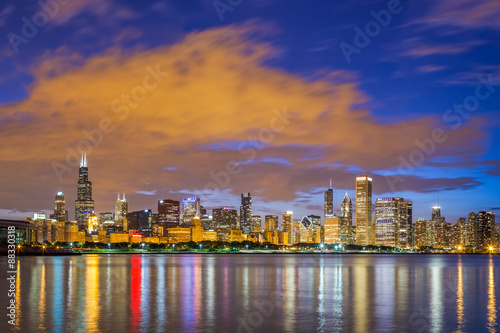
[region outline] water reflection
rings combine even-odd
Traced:
[[[458,263],[457,282],[457,298],[456,302],[457,306],[457,320],[458,326],[456,332],[459,333],[464,332],[464,328],[465,322],[464,315],[463,282],[462,261],[460,256],[459,259]]]
[[[490,255],[488,274],[488,303],[487,307],[488,313],[487,315],[488,319],[488,325],[487,325],[489,332],[496,332],[496,328],[497,324],[496,322],[497,318],[497,311],[495,297],[495,288],[494,271],[494,267],[492,255]]]
[[[248,332],[284,331],[288,332],[323,331],[376,332],[397,331],[466,332],[482,326],[490,332],[498,331],[496,282],[497,256],[381,256],[359,255],[347,256],[263,255],[148,255],[114,256],[89,255],[80,257],[57,257],[21,258],[17,267],[16,319],[18,331],[77,332],[168,332],[220,332],[233,331]]]

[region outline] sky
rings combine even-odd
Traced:
[[[149,208],[157,211],[157,200],[198,196],[206,208],[225,206],[239,208],[241,192],[253,194],[253,214],[266,215],[292,210],[296,219],[309,214],[323,215],[323,194],[331,178],[338,205],[347,191],[355,203],[355,177],[364,173],[373,178],[373,198],[399,196],[414,202],[413,219],[430,218],[432,205],[439,200],[443,215],[452,223],[472,211],[488,210],[499,213],[500,106],[500,4],[497,0],[347,1],[182,0],[172,1],[61,0],[23,1],[6,0],[0,3],[0,218],[20,219],[53,209],[55,193],[63,190],[72,219],[81,151],[86,151],[96,213],[112,211],[118,193],[126,193],[130,211]]]

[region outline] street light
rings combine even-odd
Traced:
[[[145,244],[145,243],[142,243],[142,247],[144,250]]]

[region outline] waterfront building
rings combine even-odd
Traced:
[[[398,203],[400,198],[388,197],[384,197],[382,198],[377,198],[375,202],[375,245],[380,246],[389,246],[396,247],[398,243]]]
[[[352,218],[352,202],[350,198],[346,191],[346,193],[341,203],[341,212],[339,230],[339,242],[342,244],[354,244],[352,229],[353,231]],[[326,230],[325,233],[326,236]]]
[[[251,232],[256,233],[261,232],[262,230],[262,219],[260,215],[252,215],[251,220]]]
[[[240,217],[240,227],[243,232],[243,233],[248,234],[255,231],[251,222],[252,212],[252,198],[250,193],[243,193],[241,194]],[[259,230],[260,232],[260,227]]]
[[[283,232],[286,232],[288,236],[288,244],[291,245],[295,243],[295,230],[292,218],[293,218],[293,211],[287,211],[283,213],[282,218],[282,226]]]
[[[356,245],[366,246],[374,243],[373,236],[372,203],[372,178],[365,176],[356,177]]]

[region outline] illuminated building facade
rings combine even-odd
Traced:
[[[354,244],[352,229],[353,229],[352,222],[352,202],[350,198],[346,191],[346,193],[341,203],[341,211],[339,231],[339,242],[342,244]]]
[[[252,198],[250,193],[243,193],[241,194],[240,217],[240,226],[243,233],[247,234],[254,231],[252,227],[251,219],[252,215]]]
[[[285,231],[288,235],[288,244],[294,244],[295,242],[295,230],[293,220],[293,211],[287,211],[283,213],[282,218],[282,228],[284,233]]]
[[[398,206],[399,198],[387,197],[382,198],[377,198],[375,204],[375,245],[380,246],[390,246],[394,247],[397,246],[398,217]]]
[[[260,215],[252,215],[251,220],[251,232],[257,233],[262,231],[262,219]]]
[[[122,227],[123,229],[123,221],[125,218],[128,212],[128,204],[125,197],[125,194],[123,194],[123,198],[121,200],[119,193],[118,196],[117,200],[115,204],[114,223],[115,227]]]
[[[397,245],[400,248],[409,248],[415,245],[414,227],[412,219],[413,204],[412,201],[406,201],[402,198],[398,198],[398,225],[397,236],[398,240]]]
[[[324,243],[327,244],[331,245],[332,244],[336,244],[340,243],[340,231],[341,217],[337,216],[326,216],[324,222]]]
[[[180,201],[168,199],[158,200],[158,224],[165,230],[171,228],[176,227],[180,225]]]
[[[227,207],[217,208],[213,209],[212,214],[212,228],[233,229],[238,229],[238,213],[236,209],[231,209]]]
[[[136,211],[128,213],[126,217],[127,221],[127,230],[136,230],[140,232],[146,232],[151,230],[152,224],[152,218],[153,220],[152,212],[149,208],[144,210]]]
[[[84,229],[94,211],[94,202],[92,199],[92,182],[89,181],[88,174],[88,168],[86,156],[86,153],[82,153],[79,171],[79,179],[77,185],[77,199],[75,202],[75,218],[80,229]]]
[[[269,232],[278,231],[279,223],[278,216],[276,215],[265,215],[265,231],[271,231]]]
[[[372,178],[365,176],[356,177],[356,245],[365,246],[373,244],[374,240],[372,213]]]
[[[334,212],[333,205],[333,192],[331,180],[330,181],[330,188],[324,191],[324,216],[325,218],[328,216],[333,216]]]
[[[182,224],[185,226],[189,226],[193,225],[192,223],[192,219],[196,216],[200,216],[200,198],[194,197],[190,197],[192,198],[186,198],[182,200]]]
[[[55,200],[55,206],[54,213],[50,215],[50,218],[58,222],[67,222],[68,220],[68,210],[65,209],[65,197],[63,193],[64,192],[59,191],[56,195]]]

